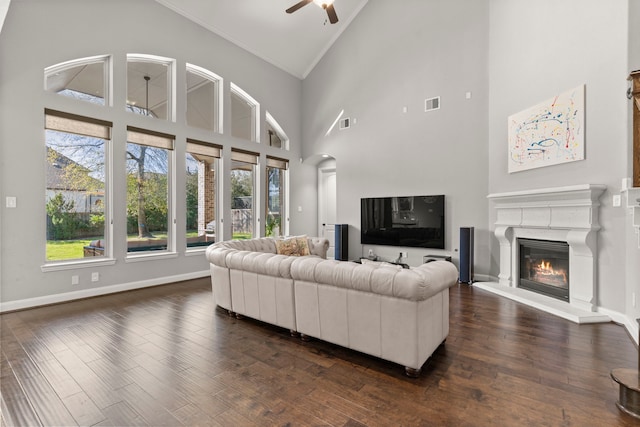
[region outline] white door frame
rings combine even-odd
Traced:
[[[322,168],[318,168],[318,236],[322,237],[326,237],[330,239],[330,249],[327,255],[333,258],[335,241],[335,234],[334,229],[336,212],[334,212],[333,218],[326,218],[326,200],[329,195],[325,187],[326,177],[337,174],[335,166],[330,167]],[[333,192],[333,197],[335,197],[335,188]]]

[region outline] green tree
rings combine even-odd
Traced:
[[[166,230],[167,226],[168,201],[167,192],[168,156],[167,150],[155,147],[132,143],[128,143],[126,154],[127,158],[128,186],[127,199],[128,220],[136,220],[138,237],[143,238],[153,238],[152,230]]]
[[[64,240],[73,239],[75,231],[79,225],[75,215],[75,205],[72,200],[66,201],[62,193],[57,193],[46,203],[46,211],[50,219],[52,226],[50,230],[52,240]]]
[[[186,216],[188,230],[193,230],[198,228],[198,172],[187,171],[186,182],[186,199],[187,209]]]

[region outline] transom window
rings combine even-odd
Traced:
[[[215,132],[222,133],[222,109],[220,103],[221,98],[219,94],[222,82],[222,78],[207,70],[191,64],[187,64],[186,71],[186,96],[187,100],[186,117],[187,125]]]
[[[172,80],[174,60],[148,55],[130,54],[127,57],[127,96],[126,101],[128,110],[134,113],[165,120],[174,120],[173,89]]]
[[[269,146],[286,150],[290,149],[289,148],[289,140],[288,138],[280,126],[267,110],[265,113],[266,131],[266,140]]]
[[[260,142],[259,138],[260,134],[259,123],[258,119],[260,115],[259,104],[243,90],[233,83],[231,83],[231,135],[235,137],[251,141]]]
[[[65,62],[49,67],[45,68],[45,90],[51,92],[101,105],[110,105],[110,88],[108,76],[110,76],[110,56],[94,56]]]

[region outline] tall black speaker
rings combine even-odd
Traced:
[[[462,283],[473,284],[474,246],[474,227],[460,227],[460,255],[459,282]]]
[[[335,224],[335,250],[334,259],[342,261],[348,261],[348,224]]]

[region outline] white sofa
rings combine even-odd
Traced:
[[[449,331],[449,287],[457,283],[458,271],[452,263],[445,261],[434,261],[414,268],[406,269],[387,263],[371,263],[363,264],[325,259],[328,242],[324,239],[308,239],[312,255],[300,257],[276,254],[275,240],[268,238],[243,241],[227,241],[211,245],[207,250],[207,257],[211,264],[212,288],[216,304],[232,313],[237,313],[286,328],[306,336],[314,337],[403,365],[408,376],[419,376],[421,367],[447,336]]]

